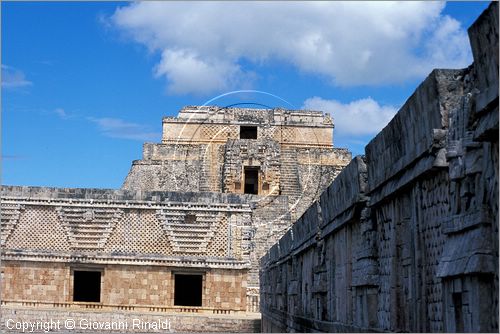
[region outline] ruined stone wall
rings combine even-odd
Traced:
[[[223,179],[222,175],[226,145],[216,142],[209,142],[200,144],[181,144],[177,143],[167,144],[160,144],[144,143],[143,148],[143,159],[133,161],[131,168],[122,188],[129,190],[157,191],[198,192],[223,192]]]
[[[345,149],[333,149],[333,151],[328,149],[311,148],[303,149],[295,149],[298,164],[296,169],[300,187],[298,192],[291,194],[290,198],[292,215],[293,220],[298,219],[314,201],[318,200],[323,191],[330,185],[351,158],[351,153]]]
[[[355,158],[337,177],[321,196],[261,260],[261,306],[263,331],[334,332],[338,331],[489,332],[498,331],[498,16],[498,4],[493,2],[469,30],[475,63],[464,70],[434,70],[402,107],[393,119],[365,148],[366,156]]]

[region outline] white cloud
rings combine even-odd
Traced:
[[[94,118],[90,117],[88,120],[96,124],[100,132],[107,137],[116,138],[137,140],[144,141],[159,141],[160,137],[161,137],[160,133],[155,132],[150,130],[147,126],[135,123],[128,122],[121,119],[115,118]]]
[[[248,83],[252,81],[252,74],[243,72],[238,65],[226,61],[214,60],[204,60],[193,52],[189,52],[185,50],[174,51],[170,50],[165,50],[160,61],[155,70],[156,77],[166,76],[171,83],[168,88],[169,92],[176,94],[181,94],[190,93],[193,87],[197,87],[196,92],[203,94],[211,93],[215,91],[226,90],[232,87],[237,86],[243,87]]]
[[[109,22],[137,42],[144,44],[151,52],[161,52],[161,60],[155,69],[156,76],[165,76],[169,83],[169,90],[173,93],[206,93],[239,87],[253,77],[241,64],[248,62],[258,65],[271,60],[284,61],[305,72],[321,75],[338,85],[368,85],[401,82],[426,76],[434,67],[465,67],[472,61],[466,32],[455,19],[441,14],[445,2],[200,2],[155,2],[134,3],[117,9]]]
[[[26,79],[25,74],[21,71],[15,68],[2,64],[1,66],[2,76],[2,80],[1,84],[3,88],[16,88],[28,86],[32,86],[32,82]]]
[[[351,136],[357,136],[374,135],[384,128],[395,114],[397,110],[394,106],[383,106],[371,98],[371,97],[354,101],[344,104],[336,100],[323,99],[319,97],[313,97],[308,99],[304,102],[303,109],[318,110],[330,113],[334,120],[336,136],[344,137]]]
[[[70,118],[70,115],[62,108],[56,108],[54,111],[54,113],[62,119],[66,119]]]
[[[438,64],[441,64],[441,67],[452,68],[458,68],[471,62],[471,53],[470,48],[460,47],[463,45],[468,45],[469,41],[467,35],[464,30],[461,29],[459,22],[449,16],[445,16],[436,27],[433,35],[426,42],[425,48],[431,56],[430,62]]]

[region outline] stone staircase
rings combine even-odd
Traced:
[[[201,163],[200,173],[199,192],[217,192],[221,191],[219,182],[217,181],[220,179],[220,175],[217,175],[217,171],[215,171],[210,167],[218,164],[217,151],[214,152],[210,150],[217,150],[217,146],[214,148],[209,147],[207,152],[203,155],[203,159]]]
[[[71,248],[82,250],[98,250],[103,249],[116,224],[121,217],[123,212],[118,209],[108,208],[72,207],[58,207],[57,212],[60,220],[68,238]]]
[[[290,148],[285,148],[281,147],[281,155],[280,162],[281,160],[280,173],[280,183],[281,195],[288,196],[292,198],[296,198],[300,195],[301,191],[300,182],[298,173],[297,162],[297,153],[294,149]]]

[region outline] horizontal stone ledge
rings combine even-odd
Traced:
[[[168,312],[203,313],[207,313],[219,314],[223,312],[227,312],[227,314],[234,313],[244,313],[246,312],[234,309],[222,309],[202,307],[192,306],[177,306],[155,305],[139,305],[133,304],[129,305],[107,304],[96,302],[53,302],[24,300],[2,300],[1,302],[2,306],[13,307],[32,307],[65,309],[69,308],[73,310],[90,309],[94,310],[111,311],[115,310],[122,311],[158,312]]]
[[[369,194],[370,198],[368,206],[372,207],[382,201],[390,198],[393,196],[404,187],[416,181],[428,173],[442,170],[447,171],[449,166],[441,166],[439,163],[436,167],[436,161],[439,157],[432,155],[428,155],[421,158],[414,164],[410,167],[404,170],[399,174],[392,177],[377,187],[371,190]]]
[[[252,210],[248,204],[220,204],[222,205],[194,202],[157,202],[135,201],[116,201],[100,200],[78,199],[33,198],[17,197],[2,197],[2,204],[20,204],[26,206],[65,206],[91,208],[136,209],[163,210],[179,210],[188,211],[234,212],[252,213]]]
[[[455,215],[450,217],[446,219],[442,222],[443,230],[443,234],[450,234],[462,232],[465,230],[470,229],[482,224],[489,225],[494,221],[491,215],[487,206],[481,206],[480,210],[469,213],[459,215]]]
[[[74,188],[39,187],[33,186],[12,186],[1,186],[1,195],[2,199],[44,200],[52,201],[61,200],[69,200],[76,201],[80,200],[87,201],[91,203],[107,203],[111,204],[118,203],[130,203],[152,204],[156,203],[168,205],[177,204],[213,206],[236,205],[245,206],[248,199],[260,196],[227,193],[209,192],[187,192],[154,190],[150,191],[119,189]]]
[[[90,255],[51,254],[36,252],[32,252],[9,250],[2,250],[1,261],[41,262],[66,263],[72,265],[85,264],[94,265],[110,265],[114,264],[140,266],[184,267],[208,269],[212,268],[242,270],[246,270],[251,268],[250,262],[246,261],[231,260],[225,259],[177,257],[147,257],[143,255],[127,256],[111,255],[98,256]]]

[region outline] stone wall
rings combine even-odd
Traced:
[[[257,126],[258,138],[274,140],[280,144],[288,146],[323,147],[331,147],[333,143],[333,122],[329,114],[325,115],[320,111],[300,110],[290,110],[278,108],[272,109],[228,108],[213,106],[188,106],[180,110],[178,117],[164,117],[163,122],[163,130],[162,143],[178,144],[185,143],[194,143],[198,144],[209,143],[224,143],[231,139],[238,139],[240,135],[240,125],[250,125]]]
[[[458,70],[434,70],[409,99],[392,120],[365,148],[366,155],[352,160],[320,197],[261,260],[261,306],[263,331],[335,332],[340,331],[483,332],[498,331],[498,28],[498,3],[492,3],[468,31],[475,61],[469,68]]]
[[[203,275],[203,286],[202,303],[203,309],[216,310],[230,314],[246,311],[246,291],[247,283],[246,272],[239,272],[235,270],[221,269],[181,268],[145,265],[105,265],[70,263],[36,262],[3,261],[2,268],[2,283],[3,287],[2,300],[4,304],[9,305],[18,302],[58,304],[63,303],[69,307],[74,305],[73,300],[73,270],[90,268],[102,271],[101,294],[100,304],[93,306],[132,309],[146,307],[167,308],[171,310],[182,310],[174,304],[174,273],[194,273]],[[200,309],[195,307],[191,310]]]

